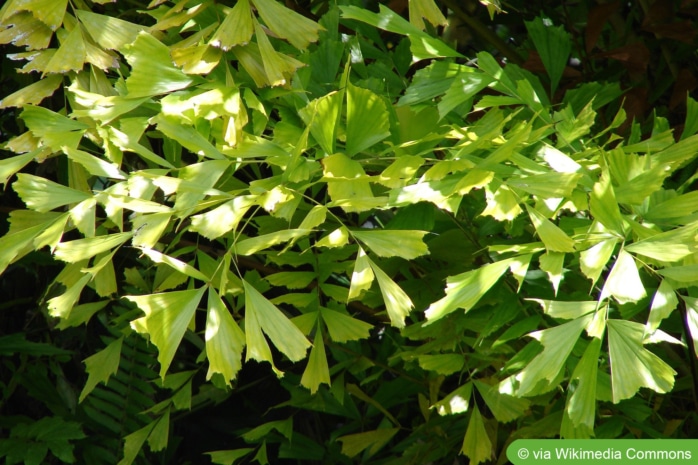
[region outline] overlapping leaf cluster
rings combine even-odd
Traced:
[[[11,155],[0,161],[0,180],[15,191],[27,207],[9,213],[9,230],[0,240],[0,272],[37,250],[48,250],[64,265],[45,299],[47,313],[64,328],[86,324],[93,318],[122,320],[109,310],[118,302],[136,309],[129,327],[156,345],[159,375],[175,396],[148,411],[153,421],[135,431],[125,431],[124,464],[134,462],[146,441],[154,451],[166,448],[171,411],[190,409],[193,372],[181,368],[193,363],[216,388],[233,392],[245,361],[267,362],[292,398],[284,406],[342,416],[344,425],[315,438],[294,429],[293,418],[266,423],[238,437],[255,446],[210,452],[214,463],[231,463],[246,455],[265,463],[268,444],[280,444],[279,457],[313,460],[392,457],[400,463],[423,463],[464,453],[473,464],[504,457],[505,445],[518,437],[619,435],[638,426],[603,420],[598,405],[623,415],[622,404],[674,391],[678,362],[669,356],[698,343],[698,304],[691,288],[698,280],[698,196],[691,189],[695,176],[676,184],[674,178],[698,153],[698,108],[691,98],[684,132],[674,135],[666,120],[656,116],[652,133],[644,139],[636,123],[627,139],[613,132],[626,120],[621,108],[602,129],[598,116],[623,95],[617,84],[591,83],[567,91],[561,101],[550,102],[569,54],[564,31],[536,21],[529,25],[536,46],[558,40],[560,47],[538,48],[550,83],[513,64],[504,66],[485,51],[475,57],[476,66],[428,32],[447,21],[432,0],[410,1],[409,21],[381,5],[377,14],[347,1],[323,10],[316,22],[272,0],[150,2],[131,22],[84,3],[12,0],[0,10],[0,41],[27,48],[11,58],[28,62],[20,71],[41,73],[39,81],[2,99],[1,108],[17,107],[27,131],[4,144]],[[89,377],[80,402],[119,368],[122,338],[85,360]],[[63,91],[65,107],[40,104],[57,91]],[[391,50],[382,41],[383,30],[401,37]],[[187,359],[187,343],[199,352]]]

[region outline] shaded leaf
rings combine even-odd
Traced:
[[[88,378],[79,396],[79,402],[82,402],[85,398],[96,386],[100,382],[106,384],[111,375],[115,374],[118,370],[121,357],[121,351],[123,336],[111,342],[106,348],[84,360],[86,367],[85,369],[88,374]]]
[[[478,405],[474,405],[462,445],[461,452],[469,458],[472,465],[476,465],[489,460],[493,457],[492,443],[487,432],[481,415],[477,406]]]
[[[369,448],[368,452],[369,456],[373,455],[392,439],[399,430],[399,428],[385,428],[376,430],[341,436],[336,439],[342,443],[341,453],[349,457],[354,457]]]

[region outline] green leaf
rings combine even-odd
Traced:
[[[133,232],[126,232],[75,240],[58,244],[55,250],[55,256],[61,260],[70,263],[75,263],[89,258],[112,249],[119,246],[132,237]]]
[[[679,302],[674,289],[668,280],[662,280],[652,300],[649,317],[646,325],[649,332],[654,332],[659,326],[662,320],[668,317],[676,308]]]
[[[435,355],[420,355],[417,359],[420,367],[425,370],[434,372],[443,375],[449,375],[461,371],[463,368],[466,360],[462,354],[437,354]]]
[[[90,175],[116,179],[125,179],[125,174],[120,170],[116,164],[107,162],[84,151],[73,149],[67,146],[62,148],[63,152],[73,161],[83,166]]]
[[[473,384],[468,382],[450,393],[440,401],[434,404],[431,408],[436,408],[437,412],[442,416],[462,413],[467,411],[469,407],[472,393]]]
[[[151,422],[142,428],[131,433],[124,437],[124,457],[116,465],[128,465],[132,464],[140,452],[146,440],[154,428],[156,422]]]
[[[182,261],[164,254],[153,249],[141,249],[142,253],[147,256],[156,263],[161,263],[166,265],[181,273],[198,280],[207,282],[211,279],[192,266]]]
[[[348,293],[347,300],[353,300],[361,297],[363,292],[369,289],[375,277],[370,260],[363,249],[364,248],[359,247],[350,283],[350,287]]]
[[[647,387],[659,393],[665,393],[671,391],[674,386],[674,377],[677,373],[660,358],[644,348],[643,341],[645,330],[644,325],[634,322],[616,319],[607,321],[608,333],[608,339],[613,398],[614,403],[633,397],[641,387]]]
[[[616,238],[602,240],[590,248],[580,253],[580,268],[583,273],[588,278],[592,280],[592,286],[596,283],[611,257],[618,241]]]
[[[369,249],[381,257],[400,257],[409,260],[424,255],[428,254],[428,248],[422,239],[427,233],[423,231],[395,230],[357,230],[350,232],[354,237],[365,244]]]
[[[303,373],[301,380],[301,385],[309,389],[311,394],[315,394],[321,384],[331,385],[330,375],[327,358],[325,351],[325,346],[323,340],[322,332],[319,328],[315,335],[313,346],[310,353],[307,366]]]
[[[481,214],[491,216],[499,221],[513,221],[523,211],[519,205],[520,200],[506,185],[502,185],[493,193],[489,188],[485,191],[487,203],[487,206]]]
[[[380,4],[378,13],[374,13],[366,9],[354,6],[340,6],[342,18],[358,20],[387,31],[398,34],[407,35],[410,40],[410,47],[413,57],[413,62],[431,58],[442,57],[463,57],[460,54],[447,46],[440,40],[430,36],[416,27],[388,8]]]
[[[334,203],[343,201],[342,208],[347,212],[354,212],[363,211],[369,209],[360,202],[366,199],[373,200],[373,194],[365,173],[360,163],[347,157],[346,155],[339,153],[325,157],[321,160],[324,168],[324,180],[327,181],[327,188],[330,196]]]
[[[244,457],[250,453],[255,450],[252,448],[241,448],[243,449],[226,450],[207,452],[205,454],[210,456],[213,464],[222,465],[234,465],[236,461]]]
[[[556,296],[558,292],[559,285],[563,278],[564,270],[563,266],[564,262],[565,254],[558,252],[547,252],[539,257],[539,261],[540,269],[546,272],[553,286]]]
[[[444,26],[448,25],[448,22],[439,8],[434,2],[434,0],[413,0],[409,2],[409,15],[410,23],[422,30],[425,29],[424,18],[434,26]]]
[[[649,210],[643,217],[651,221],[661,219],[679,218],[691,215],[698,211],[698,191],[694,191],[668,199],[653,206]]]
[[[166,136],[178,142],[184,147],[199,155],[218,160],[224,160],[226,157],[194,128],[185,124],[173,117],[168,117],[163,114],[159,114],[150,120],[150,124],[156,124],[158,130]]]
[[[290,229],[292,230],[283,230],[247,239],[242,240],[236,243],[234,249],[237,254],[245,256],[253,254],[277,244],[305,236],[311,233],[313,230]]]
[[[579,173],[564,173],[555,172],[551,173],[540,174],[519,178],[510,178],[506,181],[508,185],[522,190],[531,194],[545,198],[570,197],[579,180],[583,176]]]
[[[543,19],[537,17],[532,21],[525,22],[529,35],[533,42],[550,77],[551,89],[551,95],[554,94],[568,61],[569,56],[572,48],[572,43],[570,35],[566,32],[562,26],[557,27],[553,27],[549,19]]]
[[[251,0],[257,9],[259,14],[268,28],[278,36],[289,41],[295,47],[300,50],[307,50],[309,43],[318,41],[318,32],[324,28],[312,20],[301,15],[273,0]]]
[[[250,207],[254,205],[257,196],[238,196],[233,199],[207,212],[200,214],[191,216],[191,230],[196,232],[209,239],[215,239],[227,233],[236,231],[238,225]]]
[[[554,318],[564,319],[568,320],[577,318],[597,310],[598,305],[599,305],[597,301],[567,301],[547,300],[531,298],[526,300],[534,301],[541,305],[544,312]]]
[[[79,396],[79,402],[82,402],[85,398],[96,386],[100,382],[106,384],[112,374],[116,374],[118,370],[121,357],[121,351],[123,336],[111,342],[106,348],[84,360],[86,367],[86,371],[88,374],[88,378]]]
[[[698,238],[696,235],[696,224],[690,224],[683,227],[660,233],[625,246],[626,251],[641,255],[665,262],[675,262],[698,252]]]
[[[541,213],[536,209],[526,205],[529,216],[541,240],[549,251],[558,252],[574,252],[575,241],[572,239],[563,231],[549,220]]]
[[[167,46],[148,33],[143,32],[138,34],[137,38],[132,44],[124,45],[120,49],[131,67],[131,72],[126,81],[129,98],[145,97],[168,93],[185,88],[194,83],[193,79],[174,66]]]
[[[623,235],[623,222],[615,195],[613,186],[611,185],[610,176],[607,171],[604,171],[599,181],[594,186],[590,196],[590,210],[592,215],[595,219],[606,227],[606,229],[622,237]]]
[[[517,396],[537,395],[548,391],[556,387],[552,383],[558,376],[585,326],[591,321],[593,315],[589,314],[555,327],[528,334],[543,345],[543,351],[534,358],[515,378],[519,385],[514,389]]]
[[[693,340],[693,344],[695,356],[698,357],[698,299],[686,296],[680,296],[686,305],[686,321],[690,335]]]
[[[570,383],[577,381],[575,389],[569,391],[565,414],[572,424],[571,431],[565,432],[565,427],[561,428],[561,435],[566,438],[576,438],[580,431],[585,439],[593,435],[597,398],[597,375],[600,352],[602,342],[601,338],[593,338],[571,376]]]
[[[352,156],[373,146],[390,135],[388,113],[385,102],[376,94],[369,90],[357,87],[348,82],[347,95],[346,149],[347,156]]]
[[[374,274],[379,286],[386,308],[389,317],[392,325],[396,327],[401,328],[405,326],[405,319],[413,308],[414,305],[408,295],[379,267],[369,259],[367,258],[369,264]]]
[[[311,134],[327,154],[335,153],[335,147],[336,135],[340,120],[340,113],[342,108],[343,92],[336,91],[314,100],[310,101],[307,106],[299,111],[299,114],[305,123],[310,126]]]
[[[254,320],[262,331],[266,334],[274,345],[294,363],[305,358],[307,350],[311,344],[300,331],[284,314],[249,283],[243,279],[245,294],[246,330],[248,326],[248,319]],[[248,349],[248,358],[271,361],[267,358],[257,359],[254,354],[250,354],[252,346],[248,333],[247,345]],[[255,340],[256,345],[260,343]]]
[[[0,109],[12,107],[23,107],[27,105],[37,105],[43,100],[53,94],[63,81],[63,76],[56,74],[52,74],[34,83],[24,87],[3,98],[0,102]]]
[[[475,465],[492,459],[493,455],[492,443],[489,436],[486,431],[484,422],[476,404],[475,404],[472,411],[461,449],[461,453],[465,455],[470,459],[469,463]]]
[[[612,296],[621,304],[638,301],[646,296],[646,292],[638,271],[634,258],[624,250],[621,250],[605,282],[600,298],[600,300]]]
[[[463,308],[466,312],[475,306],[480,299],[500,278],[513,262],[509,259],[482,266],[476,269],[447,278],[446,296],[430,305],[425,314],[429,324],[443,317],[459,308]]]
[[[230,386],[230,381],[235,379],[241,367],[242,352],[245,344],[245,335],[236,323],[220,297],[215,293],[213,289],[209,289],[208,296],[208,305],[205,334],[206,348],[206,353],[209,363],[207,379],[211,378],[214,373],[218,373],[222,375],[226,383]]]
[[[239,0],[235,5],[228,13],[219,27],[210,39],[210,44],[215,47],[219,47],[225,51],[230,50],[233,46],[240,45],[246,45],[251,39],[254,32],[254,24],[250,6],[248,0]]]
[[[526,399],[520,398],[505,394],[499,393],[497,386],[491,386],[479,381],[474,381],[475,386],[485,402],[487,406],[498,421],[505,423],[512,421],[524,415],[531,403]]]
[[[86,60],[86,45],[83,37],[81,27],[75,26],[65,37],[61,42],[60,46],[43,68],[43,73],[65,73],[69,71],[81,71]]]
[[[133,295],[124,297],[137,305],[146,315],[133,321],[131,325],[134,330],[149,337],[159,350],[158,359],[160,366],[160,376],[164,379],[180,343],[193,317],[206,288],[181,291],[177,291],[139,296]]]
[[[139,34],[148,28],[110,16],[98,14],[82,9],[77,9],[76,14],[81,23],[85,28],[93,39],[103,48],[111,50],[122,50],[125,45],[133,43],[137,38]]]
[[[349,457],[354,457],[367,449],[369,457],[377,452],[395,436],[400,428],[383,428],[376,430],[341,436],[336,439],[342,443],[341,453]]]
[[[326,326],[332,341],[341,343],[354,340],[365,339],[369,337],[370,330],[374,327],[370,324],[333,310],[322,307],[320,307],[320,312],[322,319]]]

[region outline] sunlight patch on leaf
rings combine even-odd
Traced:
[[[231,385],[230,381],[235,379],[242,366],[242,353],[245,343],[245,335],[234,320],[221,298],[213,289],[209,288],[208,294],[207,317],[206,321],[205,338],[206,355],[209,363],[206,379],[210,380],[214,373],[218,373],[222,375],[227,385]]]

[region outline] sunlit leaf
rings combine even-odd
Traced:
[[[345,154],[337,153],[322,159],[328,191],[333,201],[350,200],[342,208],[348,212],[362,211],[368,209],[360,205],[359,200],[373,198],[373,194],[369,183],[365,178],[365,173],[360,163],[347,157]]]
[[[567,320],[574,319],[594,311],[598,308],[598,301],[568,301],[548,300],[531,298],[526,300],[534,301],[541,305],[544,312],[554,318],[565,319]]]
[[[607,264],[610,260],[618,240],[614,238],[600,241],[589,249],[585,250],[580,253],[580,267],[585,276],[592,280],[592,285],[596,283]]]
[[[624,399],[634,396],[641,387],[646,387],[660,393],[670,392],[674,385],[674,377],[676,372],[660,358],[643,347],[643,339],[645,331],[644,325],[629,321],[612,319],[607,321],[608,333],[608,340],[613,396],[613,402],[617,403]]]
[[[251,255],[259,251],[284,242],[310,234],[313,230],[290,229],[292,230],[283,230],[274,232],[260,236],[254,237],[237,242],[234,248],[236,253],[240,255]]]
[[[343,92],[332,92],[324,96],[309,102],[307,106],[300,110],[299,114],[306,124],[310,125],[311,134],[327,154],[331,154],[335,152],[335,145],[336,135],[339,123],[340,112],[342,108]]]
[[[76,25],[67,35],[56,52],[43,69],[43,73],[65,73],[69,71],[78,71],[82,69],[86,60],[86,45],[83,37],[81,28]]]
[[[126,81],[126,86],[128,90],[128,96],[132,98],[152,96],[182,89],[193,83],[193,79],[174,66],[168,47],[151,35],[146,33],[139,33],[135,41],[131,44],[122,46],[120,49],[131,66],[131,72]]]
[[[50,75],[32,84],[21,88],[15,92],[3,98],[0,102],[0,109],[12,107],[22,107],[26,105],[38,105],[44,99],[52,95],[62,82],[64,77],[58,75]]]
[[[345,342],[353,340],[366,339],[369,335],[370,331],[373,326],[370,324],[343,314],[339,312],[321,307],[320,312],[322,318],[327,328],[331,339],[336,342]]]
[[[391,230],[357,230],[350,233],[365,245],[378,256],[385,257],[401,257],[405,259],[413,259],[419,256],[428,254],[428,248],[422,239],[427,233],[423,231]]]
[[[58,244],[55,250],[55,256],[59,259],[71,263],[75,263],[92,257],[100,253],[105,252],[119,246],[132,237],[132,232],[125,232],[81,239],[65,242]]]
[[[591,315],[587,315],[554,327],[528,334],[543,345],[543,351],[532,360],[515,378],[519,383],[516,392],[516,396],[523,396],[540,394],[548,391],[554,387],[551,383],[559,374],[585,326],[591,321]]]
[[[425,27],[423,19],[425,19],[434,26],[446,26],[448,22],[441,11],[434,2],[434,0],[409,0],[409,15],[410,23],[418,28],[423,30]]]
[[[93,39],[103,48],[113,50],[122,50],[125,45],[133,43],[137,38],[140,32],[145,31],[146,27],[139,25],[111,16],[103,15],[82,9],[78,9],[76,12],[77,17]]]
[[[211,38],[210,43],[215,47],[219,47],[226,51],[234,46],[247,44],[251,39],[254,32],[254,26],[252,14],[248,0],[239,0],[230,11]]]
[[[540,269],[546,272],[551,283],[552,283],[556,296],[558,292],[560,283],[563,279],[564,267],[563,269],[565,255],[564,253],[556,252],[547,252],[539,257]]]
[[[273,0],[251,0],[267,27],[278,36],[289,41],[293,45],[300,50],[305,50],[311,42],[317,42],[319,31],[323,29],[319,24],[301,15]]]
[[[234,380],[241,367],[242,352],[245,344],[245,335],[236,323],[224,303],[213,289],[209,289],[205,335],[206,347],[206,353],[209,363],[207,379],[211,378],[214,373],[218,373],[222,375],[228,385]]]
[[[696,234],[695,224],[691,224],[686,226],[660,233],[625,246],[626,251],[652,258],[660,261],[671,262],[677,261],[698,252],[698,238]]]
[[[363,249],[359,247],[355,264],[351,278],[350,287],[348,293],[348,300],[360,298],[363,292],[369,289],[375,277],[375,275],[370,264],[370,260]]]
[[[600,298],[603,299],[612,296],[620,303],[636,302],[646,296],[646,292],[638,271],[634,258],[624,250],[621,250],[605,282]]]
[[[144,312],[145,316],[131,322],[132,328],[142,334],[146,334],[158,349],[158,360],[160,364],[160,376],[164,379],[176,352],[201,300],[206,288],[181,291],[177,291],[145,295],[132,295],[124,297],[133,303]]]
[[[504,272],[508,269],[512,262],[511,260],[503,260],[454,276],[449,277],[447,281],[447,285],[445,290],[446,296],[436,302],[432,303],[425,312],[426,319],[431,323],[443,317],[459,308],[463,308],[466,312],[475,306],[480,299],[500,278]]]
[[[243,279],[245,294],[245,302],[246,318],[252,318],[256,320],[260,328],[277,348],[292,361],[298,361],[305,358],[307,350],[311,344],[294,324],[274,305],[250,284]],[[251,344],[248,338],[247,344],[249,349]]]
[[[348,84],[347,95],[346,151],[348,156],[352,156],[376,144],[390,135],[388,116],[385,102],[376,94],[369,90]]]
[[[114,164],[103,160],[82,150],[78,150],[68,147],[64,147],[63,151],[70,159],[83,166],[91,175],[117,179],[125,179],[125,174]]]
[[[526,209],[539,237],[549,251],[558,252],[574,252],[574,248],[575,242],[563,231],[549,220],[541,213],[536,209],[526,205]]]
[[[680,296],[686,305],[686,321],[690,335],[693,340],[693,344],[695,356],[698,357],[698,299],[686,296]]]

